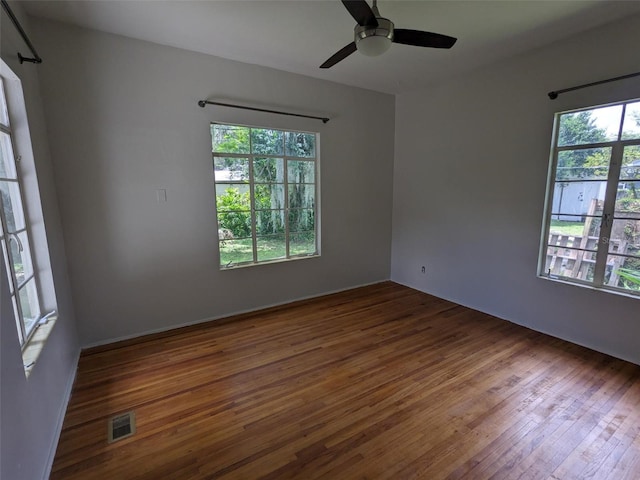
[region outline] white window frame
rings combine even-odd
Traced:
[[[226,270],[236,268],[311,258],[320,256],[320,170],[319,166],[320,152],[320,142],[319,133],[298,130],[234,124],[223,122],[212,122],[211,127],[212,138],[215,125],[253,129],[278,131],[283,132],[283,142],[285,142],[286,133],[301,133],[315,136],[315,157],[303,157],[287,156],[285,146],[283,144],[283,154],[274,154],[252,153],[251,133],[249,133],[249,153],[216,152],[212,150],[212,166],[214,170],[214,181],[216,200],[218,193],[218,185],[226,185],[236,183],[249,186],[250,198],[251,233],[253,259],[249,261],[223,264],[219,261],[220,270]],[[254,181],[253,165],[256,158],[263,159],[282,159],[284,163],[283,173],[284,197],[284,220],[285,256],[276,258],[262,260],[258,260],[258,238],[262,237],[257,233],[257,211],[255,203],[255,187],[260,184]],[[288,170],[287,166],[289,161],[306,161],[314,164],[314,229],[315,251],[299,254],[292,254],[290,250],[291,235],[297,233],[289,231],[289,191]],[[215,180],[215,158],[247,158],[249,162],[249,181]],[[226,240],[218,234],[218,252],[220,260],[222,255],[221,248]],[[219,212],[216,205],[216,221],[217,231],[220,232]]]
[[[3,97],[6,103],[6,112],[0,115],[0,130],[5,139],[9,138],[7,153],[8,168],[2,180],[10,182],[17,186],[11,194],[11,201],[19,200],[16,212],[19,208],[24,215],[25,229],[20,228],[22,239],[22,252],[29,252],[28,261],[32,267],[33,275],[23,279],[19,278],[12,260],[10,249],[15,240],[9,240],[9,232],[4,210],[4,206],[0,203],[0,247],[5,265],[5,272],[0,272],[1,279],[7,278],[13,306],[16,325],[16,338],[21,348],[25,376],[28,378],[36,364],[58,319],[57,310],[57,301],[39,186],[23,88],[20,78],[14,73],[4,61],[0,59],[0,73]],[[33,284],[28,304],[31,311],[31,316],[27,326],[19,296],[20,290],[27,284]]]
[[[4,77],[0,85],[0,94],[4,103],[7,107],[7,117],[3,121],[4,113],[0,118],[0,131],[3,137],[8,140],[10,148],[10,158],[6,158],[10,173],[5,177],[0,177],[0,181],[14,185],[13,190],[18,193],[11,196],[14,211],[24,219],[24,225],[13,232],[9,232],[7,219],[5,215],[4,208],[0,208],[0,237],[9,282],[10,292],[15,314],[20,344],[24,348],[35,332],[41,317],[40,287],[38,283],[36,263],[32,253],[33,244],[24,195],[24,184],[19,163],[21,158],[17,153],[16,144],[11,126],[11,114],[8,97],[4,88]],[[18,279],[10,252],[11,248],[11,241],[15,243],[23,258],[23,263],[31,265],[31,270],[25,278]],[[27,297],[31,312],[31,318],[25,318],[25,314],[20,297],[23,292]],[[1,195],[0,197],[0,207],[4,204]]]
[[[640,298],[640,292],[604,283],[607,272],[607,261],[609,254],[636,259],[640,257],[633,255],[625,255],[610,251],[610,239],[614,220],[623,218],[615,216],[615,206],[617,198],[620,179],[623,161],[624,148],[628,146],[640,146],[640,138],[623,140],[622,135],[627,104],[637,103],[640,99],[634,99],[603,105],[599,105],[561,112],[557,112],[554,117],[554,127],[548,175],[545,207],[538,265],[538,273],[539,277],[633,297]],[[600,230],[597,239],[596,257],[592,281],[555,274],[547,267],[548,247],[557,247],[549,244],[549,238],[552,218],[556,215],[560,216],[561,212],[553,212],[553,198],[556,183],[575,182],[586,181],[581,179],[571,180],[556,180],[556,174],[558,166],[558,157],[560,152],[587,149],[604,148],[611,148],[611,156],[607,178],[593,181],[606,182],[602,214],[591,218],[600,219]],[[581,143],[577,145],[558,146],[561,115],[583,112],[605,107],[612,107],[622,105],[621,120],[616,140],[590,143]],[[627,220],[640,221],[640,214],[636,217],[623,217]],[[573,250],[581,250],[574,246],[566,248]],[[582,250],[591,253],[594,250]]]

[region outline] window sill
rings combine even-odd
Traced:
[[[26,377],[28,378],[36,363],[58,318],[57,313],[48,317],[48,321],[38,326],[35,332],[28,342],[22,352],[23,362]]]
[[[279,258],[271,260],[266,260],[255,262],[249,262],[219,266],[220,271],[232,270],[258,266],[263,265],[268,265],[280,263],[285,263],[293,261],[301,260],[320,257],[320,253],[314,253],[312,254],[306,254],[294,256],[287,258]]]
[[[592,284],[568,280],[562,277],[543,274],[537,274],[538,278],[550,281],[578,287],[600,292],[636,299],[636,300],[640,299],[640,294],[631,293],[620,289],[609,287],[597,287]]]

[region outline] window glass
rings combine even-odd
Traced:
[[[214,178],[215,182],[218,241],[221,268],[314,255],[318,255],[317,234],[317,177],[316,172],[318,163],[316,134],[310,133],[212,124]],[[223,151],[228,147],[235,151]],[[250,152],[245,151],[248,145]]]
[[[305,161],[300,161],[288,160],[288,178],[290,182],[304,183],[308,183],[312,184],[315,183],[315,166],[313,162]]]
[[[0,124],[1,124],[7,127],[9,126],[9,121],[7,103],[4,86],[4,82],[0,76]]]
[[[310,158],[315,157],[315,141],[316,139],[314,134],[299,132],[285,132],[286,151],[286,155],[293,157],[305,157]]]
[[[617,140],[620,128],[622,113],[622,105],[611,106],[571,113],[567,113],[560,115],[560,121],[557,145],[562,146],[580,145]]]
[[[286,258],[286,242],[284,233],[279,235],[261,236],[257,236],[257,251],[258,261],[267,261]]]
[[[628,139],[635,139],[640,138],[640,102],[633,103],[627,104],[625,114],[623,126],[622,137],[623,140]]]
[[[284,152],[283,136],[284,132],[277,130],[251,128],[251,143],[252,153],[266,155],[282,155]]]
[[[10,234],[9,236],[10,252],[13,266],[18,286],[22,285],[25,281],[27,279],[34,275],[33,269],[30,245],[26,231],[15,234]]]
[[[35,278],[32,278],[28,283],[19,289],[19,298],[26,336],[28,337],[36,326],[41,313],[39,307],[38,296]]]
[[[216,182],[222,182],[226,181],[230,182],[249,183],[250,178],[249,171],[249,159],[242,157],[220,157],[214,159],[214,173]]]
[[[255,186],[255,207],[257,210],[268,209],[280,209],[285,207],[284,184],[259,184]]]
[[[588,285],[612,291],[621,291],[640,296],[640,175],[640,102],[634,101],[579,111],[556,114],[558,129],[557,144],[553,146],[552,157],[554,174],[549,180],[545,230],[548,234],[541,247],[540,275]],[[608,142],[606,146],[593,145]],[[618,138],[622,126],[622,136]]]
[[[604,148],[587,149],[565,150],[559,151],[556,172],[556,180],[600,179],[606,179],[608,175],[610,159],[611,159],[611,147],[602,147]]]
[[[212,129],[212,143],[214,152],[237,153],[250,153],[249,127],[245,127],[229,125],[215,125]]]
[[[17,181],[0,181],[0,192],[2,200],[2,209],[4,213],[5,220],[8,233],[12,233],[21,230],[25,229],[25,221],[20,192],[20,187]]]
[[[10,136],[4,132],[0,132],[0,178],[12,179],[16,179],[16,173],[12,150]]]
[[[253,163],[254,167],[254,181],[257,183],[284,183],[284,160],[281,158],[256,158]]]

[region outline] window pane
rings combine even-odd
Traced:
[[[19,285],[23,283],[26,278],[30,277],[33,273],[33,268],[30,250],[30,247],[26,231],[24,231],[18,234],[12,234],[8,237],[10,246],[11,260],[18,284]]]
[[[549,243],[556,245],[562,236],[578,238],[584,239],[585,233],[587,237],[598,237],[600,233],[601,217],[587,217],[580,220],[573,220],[574,216],[563,216],[554,216],[551,222],[549,232]],[[581,247],[586,249],[586,245]]]
[[[621,122],[622,110],[622,105],[599,108],[590,110],[564,114],[560,115],[560,122],[558,138],[558,146],[580,145],[617,140]]]
[[[269,158],[258,158],[254,160],[254,181],[257,183],[284,183],[284,163],[283,159]]]
[[[0,181],[0,193],[2,197],[2,206],[7,224],[8,234],[25,228],[25,220],[18,182]]]
[[[567,218],[563,218],[566,220],[580,221],[584,215],[592,215],[596,212],[602,210],[602,205],[605,197],[606,187],[606,182],[556,182],[554,185],[552,209],[552,218],[559,214],[569,215],[573,215],[573,219]]]
[[[290,255],[295,255],[316,254],[315,232],[308,232],[306,233],[298,233],[290,235]]]
[[[549,248],[554,247],[561,249],[565,248],[584,249],[592,251],[597,251],[598,237],[587,236],[586,238],[580,235],[570,235],[557,233],[553,233],[550,233],[548,243]]]
[[[253,244],[251,238],[246,238],[242,239],[236,239],[220,241],[220,266],[230,266],[234,264],[249,262],[253,262]]]
[[[35,278],[31,280],[19,290],[19,299],[26,332],[28,336],[31,331],[35,327],[40,316],[40,310],[38,300],[37,290],[35,282]]]
[[[258,261],[273,260],[273,259],[284,258],[286,255],[286,244],[284,235],[274,235],[270,236],[257,237],[257,251]]]
[[[256,227],[258,235],[262,235],[279,234],[284,233],[285,227],[285,210],[262,210],[256,212]]]
[[[251,215],[250,211],[240,211],[222,212],[218,211],[218,237],[235,238],[242,238],[251,236]]]
[[[241,182],[248,183],[250,179],[249,176],[249,162],[248,158],[220,157],[214,157],[214,173],[216,182]]]
[[[315,229],[315,217],[313,209],[291,209],[289,213],[289,232],[313,232]]]
[[[623,163],[621,170],[620,179],[635,179],[640,180],[640,146],[636,145],[631,146],[625,146],[623,154]]]
[[[23,345],[25,341],[22,328],[22,321],[19,310],[18,305],[18,298],[12,294],[12,304],[14,312],[16,324],[20,345]]]
[[[563,180],[590,179],[606,179],[608,174],[612,148],[608,147],[603,148],[587,149],[565,150],[558,152],[558,160],[556,172],[556,181]]]
[[[264,209],[272,209],[276,210],[284,208],[284,184],[259,184],[255,186],[255,207],[257,210]]]
[[[632,255],[640,257],[640,213],[635,219],[614,219],[612,227],[611,236],[609,242],[609,252],[625,255]]]
[[[298,132],[286,132],[285,136],[286,146],[286,155],[294,157],[315,157],[315,143],[316,139],[315,134]]]
[[[4,87],[4,83],[1,76],[0,78],[0,123],[6,126],[9,126],[9,121],[8,116],[7,105]]]
[[[214,152],[229,153],[250,153],[249,131],[250,129],[246,127],[227,125],[212,125],[212,148]]]
[[[624,182],[619,182],[618,187],[617,196],[614,213],[615,217],[625,216],[640,217],[640,181],[626,181]]]
[[[218,212],[225,211],[237,211],[250,210],[250,200],[249,185],[228,184],[224,183],[219,183],[215,185],[216,193],[216,204]]]
[[[622,136],[621,137],[623,140],[640,138],[640,102],[633,103],[627,104],[626,109],[623,126]]]
[[[311,161],[290,161],[288,163],[288,180],[292,183],[315,183],[315,163]]]
[[[640,258],[631,258],[612,255],[609,255],[607,261],[607,268],[605,280],[608,285],[614,286],[635,292],[640,292]]]
[[[251,235],[251,223],[250,200],[249,185],[241,186],[242,188],[226,184],[216,184],[216,190],[217,194],[216,199],[216,205],[217,207],[219,236],[223,236],[235,238],[247,237]]]
[[[277,155],[282,155],[284,150],[283,145],[283,132],[278,130],[262,129],[255,129],[251,129],[251,141],[252,153],[256,154]]]
[[[303,184],[289,184],[289,207],[293,209],[296,208],[314,208],[315,202],[315,185]]]
[[[16,179],[16,172],[10,136],[4,132],[0,132],[0,178],[5,178]]]
[[[552,246],[548,246],[545,265],[545,273],[558,276],[578,279],[586,281],[593,281],[594,269],[597,253],[592,251],[583,251],[564,247]]]

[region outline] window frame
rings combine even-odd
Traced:
[[[12,127],[12,115],[9,98],[5,84],[6,79],[3,75],[0,79],[0,91],[6,111],[2,116],[6,116],[6,124],[3,123],[4,119],[0,117],[0,133],[7,135],[10,146],[11,166],[16,178],[4,177],[0,177],[0,181],[15,183],[19,194],[11,201],[18,200],[16,204],[22,212],[24,223],[23,228],[16,228],[16,232],[9,232],[8,224],[4,210],[2,197],[0,194],[0,242],[4,258],[19,340],[21,348],[24,351],[41,323],[48,315],[43,316],[41,289],[37,272],[37,263],[34,255],[32,234],[27,204],[25,197],[25,187],[20,164],[21,157],[18,152],[18,148]],[[16,242],[21,252],[25,252],[25,245],[32,271],[26,278],[19,282],[16,274],[11,253],[11,240]],[[35,298],[26,300],[34,302],[29,307],[37,307],[36,313],[27,325],[20,297],[21,290],[26,289],[31,281]],[[18,235],[24,234],[26,242],[21,241]]]
[[[640,260],[640,256],[613,252],[610,248],[611,236],[615,220],[623,219],[640,222],[640,213],[631,217],[616,217],[615,213],[619,184],[624,181],[621,177],[625,147],[640,146],[640,137],[629,139],[623,139],[627,105],[638,103],[640,99],[631,99],[607,104],[584,107],[555,113],[544,208],[544,213],[537,272],[539,277],[556,281],[636,298],[640,298],[640,292],[606,283],[608,257],[612,255]],[[549,247],[563,247],[550,244],[551,222],[554,216],[581,216],[576,214],[553,211],[555,186],[559,183],[577,183],[580,182],[603,182],[605,189],[601,215],[592,215],[591,218],[601,220],[597,237],[595,250],[572,246],[564,248],[590,253],[595,252],[595,260],[593,272],[593,280],[589,280],[551,273],[551,269],[546,270]],[[616,138],[612,140],[558,146],[560,138],[560,123],[563,115],[580,113],[614,106],[622,106]],[[610,148],[611,150],[606,178],[578,179],[556,179],[560,153],[564,151],[589,150],[587,149]],[[629,182],[640,182],[639,178],[627,180]],[[581,214],[584,219],[589,214]]]
[[[252,260],[234,263],[223,264],[221,260],[222,254],[221,249],[225,240],[220,238],[220,234],[217,235],[219,270],[226,270],[319,257],[320,253],[320,133],[310,131],[220,122],[211,122],[210,129],[212,140],[212,167],[214,175],[214,184],[216,223],[216,231],[220,232],[220,213],[217,206],[218,190],[218,184],[224,185],[235,184],[248,186],[250,204],[248,212],[250,216],[251,232],[250,238],[252,247]],[[258,240],[267,236],[258,234],[257,212],[269,210],[256,208],[256,186],[263,185],[276,185],[281,182],[256,182],[254,172],[254,161],[265,159],[278,159],[283,161],[283,202],[285,255],[281,257],[259,260]],[[315,250],[310,253],[291,254],[291,236],[301,232],[290,232],[290,205],[289,190],[290,186],[289,177],[289,165],[291,161],[300,161],[313,163],[314,183],[304,183],[299,185],[313,185],[314,199],[313,205],[314,225],[313,229]],[[215,151],[214,126],[249,128],[249,153],[220,152]],[[249,180],[216,180],[215,165],[216,158],[232,158],[247,159]],[[253,153],[253,136],[251,130],[281,131],[283,145],[282,154]],[[288,133],[314,135],[314,156],[308,157],[302,157],[286,155],[286,138]]]

